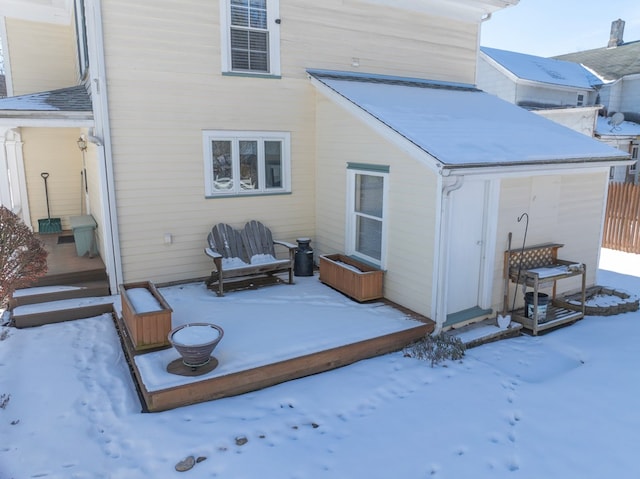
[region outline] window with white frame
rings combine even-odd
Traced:
[[[585,98],[584,99],[584,94],[577,94],[577,106],[583,106]]]
[[[279,50],[279,35],[278,0],[220,0],[221,13],[222,59],[222,71],[228,73],[266,74],[276,76],[280,74]]]
[[[203,132],[205,169],[205,196],[225,196],[286,193],[291,191],[290,182],[290,134],[286,132],[253,132],[211,130]]]
[[[375,165],[367,165],[351,163],[348,165],[347,218],[347,254],[356,256],[379,267],[384,267],[386,252],[386,213],[388,173],[388,167]]]

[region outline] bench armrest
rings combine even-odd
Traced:
[[[204,250],[205,254],[210,257],[214,259],[218,259],[222,258],[222,255],[216,252],[210,248],[208,247],[207,246]]]
[[[283,246],[289,249],[296,249],[297,247],[297,246],[287,242],[278,240],[273,240],[273,243],[279,245]]]

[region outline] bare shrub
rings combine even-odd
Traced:
[[[404,356],[430,361],[431,367],[446,360],[459,360],[463,358],[465,353],[465,345],[459,338],[442,333],[435,335],[428,335],[419,341],[408,346],[404,350]]]
[[[0,409],[5,409],[7,406],[11,397],[11,395],[9,394],[4,394],[4,393],[0,395]]]
[[[29,286],[46,273],[47,269],[47,253],[43,245],[34,233],[17,216],[4,206],[0,206],[0,308],[6,307],[14,291]]]

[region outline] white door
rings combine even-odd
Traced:
[[[483,262],[485,227],[486,181],[465,181],[460,189],[453,191],[450,198],[450,232],[448,248],[449,253],[448,260],[447,315],[479,306],[479,300]]]

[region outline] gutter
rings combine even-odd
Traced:
[[[450,165],[440,164],[440,169],[442,176],[446,177],[458,174],[471,175],[477,175],[490,174],[498,176],[506,176],[519,173],[553,174],[566,173],[566,170],[574,170],[584,172],[584,165],[593,168],[607,168],[615,166],[631,165],[633,161],[628,153],[624,158],[619,156],[602,158],[594,158],[566,159],[561,161],[555,160],[546,160],[531,162],[499,162],[486,167],[486,164],[474,163],[459,165]]]
[[[439,225],[438,244],[435,249],[438,251],[437,262],[435,269],[435,278],[433,290],[434,305],[433,309],[436,326],[432,334],[437,335],[442,329],[443,325],[446,320],[446,304],[448,296],[448,268],[450,224],[449,225],[450,196],[452,192],[462,188],[464,181],[464,176],[454,176],[452,177],[439,177],[442,185],[441,190],[439,214]]]
[[[108,272],[110,287],[112,294],[117,294],[119,284],[123,283],[122,263],[119,242],[118,220],[116,205],[111,137],[109,120],[106,75],[101,8],[101,0],[86,3],[86,16],[88,25],[87,38],[91,62],[89,68],[91,93],[94,113],[95,130],[90,135],[98,153],[100,175],[101,201],[101,215],[105,250],[103,258]]]

